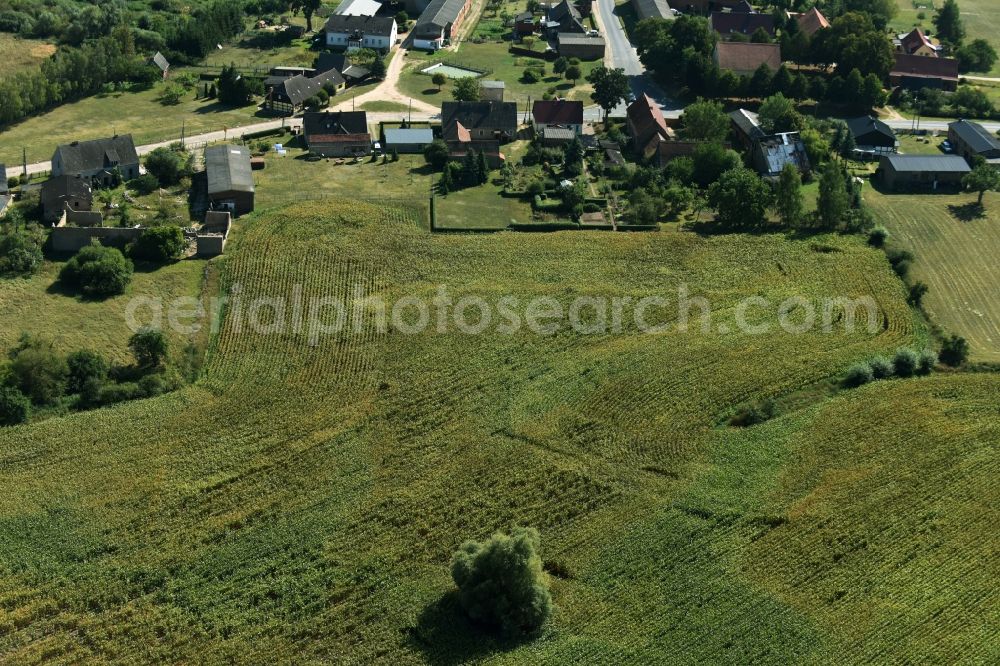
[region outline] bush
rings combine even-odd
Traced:
[[[895,374],[900,377],[910,377],[914,375],[918,366],[919,358],[918,354],[913,350],[905,348],[899,348],[895,354],[893,361],[893,369]]]
[[[107,376],[109,367],[105,359],[98,354],[88,350],[82,350],[71,353],[67,358],[68,376],[66,389],[69,394],[83,393],[89,382],[93,381],[102,382]]]
[[[64,265],[59,275],[59,281],[90,296],[104,297],[123,293],[131,279],[134,268],[133,264],[117,249],[96,245],[92,245],[82,249]]]
[[[167,353],[168,345],[166,338],[161,330],[152,328],[144,327],[131,336],[128,345],[134,356],[138,365],[143,368],[154,368],[159,366]]]
[[[923,297],[925,296],[929,289],[925,283],[919,281],[910,286],[907,301],[911,305],[917,307],[921,306]]]
[[[161,186],[167,186],[177,184],[184,173],[184,166],[185,162],[181,154],[165,147],[160,147],[148,154],[145,159],[145,166],[149,174],[153,175]]]
[[[927,349],[920,354],[916,370],[916,375],[926,375],[930,374],[938,363],[938,355],[933,350]]]
[[[747,427],[768,421],[777,415],[777,407],[773,400],[769,399],[760,403],[756,403],[749,407],[740,411],[730,419],[730,425],[737,427]]]
[[[968,357],[969,349],[967,341],[962,337],[956,335],[952,335],[945,339],[938,357],[942,363],[952,367],[958,367],[965,363]]]
[[[869,366],[872,372],[874,379],[884,379],[892,377],[894,372],[894,366],[892,361],[882,356],[878,356],[869,361]]]
[[[6,386],[0,387],[0,425],[8,426],[23,423],[27,420],[30,413],[30,400],[17,388]]]
[[[530,84],[536,83],[541,80],[542,76],[537,69],[532,68],[528,68],[523,71],[521,78],[521,81],[525,83]]]
[[[909,273],[910,267],[914,257],[909,251],[903,250],[892,250],[887,253],[887,257],[893,269],[899,277],[906,278]]]
[[[29,233],[16,231],[7,233],[0,237],[0,275],[9,276],[26,276],[35,273],[42,263],[43,258],[40,240]]]
[[[447,145],[443,140],[435,139],[432,143],[426,146],[424,150],[424,156],[426,161],[436,170],[442,170],[449,159],[449,150]]]
[[[159,186],[159,182],[156,176],[150,173],[146,173],[128,182],[129,187],[141,195],[147,195],[156,190]]]
[[[468,541],[454,554],[451,565],[452,577],[459,589],[459,598],[462,606],[471,619],[497,629],[508,635],[529,634],[539,630],[551,613],[551,597],[546,585],[539,550],[540,538],[536,529],[516,528],[511,535],[496,534],[484,542]]]
[[[882,248],[889,236],[888,230],[883,226],[876,226],[869,234],[868,241],[871,246]]]
[[[534,180],[527,185],[526,190],[527,194],[531,196],[538,196],[543,193],[545,188],[543,182],[538,180]]]
[[[871,365],[866,363],[859,363],[850,368],[844,378],[843,384],[848,387],[857,387],[868,383],[874,380],[874,375]]]
[[[11,376],[18,389],[35,403],[41,405],[54,403],[65,393],[68,370],[66,361],[56,353],[50,341],[24,336],[17,348],[12,351],[10,367]]]
[[[166,225],[145,229],[139,237],[129,248],[129,255],[136,260],[163,263],[178,259],[185,250],[185,241],[182,230],[179,226]]]

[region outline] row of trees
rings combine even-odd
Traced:
[[[160,330],[142,329],[131,336],[128,345],[136,364],[128,366],[114,366],[99,354],[90,350],[79,350],[64,356],[57,352],[51,340],[25,334],[10,353],[8,362],[0,368],[0,425],[13,425],[27,421],[33,409],[63,406],[72,409],[87,409],[131,399],[154,396],[177,387],[177,380],[166,372],[163,364],[168,352],[167,339]]]

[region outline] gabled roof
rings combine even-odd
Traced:
[[[830,22],[815,6],[809,10],[795,17],[799,30],[809,36],[812,36],[821,29],[825,29],[830,27]]]
[[[752,140],[762,139],[765,135],[760,126],[757,114],[743,109],[739,109],[728,114],[732,122],[740,132]]]
[[[888,163],[898,172],[911,172],[966,173],[972,170],[963,157],[955,155],[898,155],[883,156],[882,164]]]
[[[962,141],[968,145],[971,150],[977,153],[982,153],[996,150],[1000,150],[1000,140],[981,125],[977,123],[964,120],[960,120],[949,124],[949,130],[954,131]]]
[[[758,69],[761,64],[765,64],[775,73],[782,65],[780,45],[771,43],[723,42],[716,43],[716,57],[720,69],[742,72],[752,72]]]
[[[583,125],[583,105],[582,101],[558,100],[538,100],[533,103],[532,116],[536,123],[549,124],[565,124]]]
[[[797,132],[789,132],[767,136],[758,140],[756,144],[767,170],[767,174],[775,174],[780,173],[786,164],[791,164],[803,171],[809,170],[809,162],[806,149]]]
[[[376,36],[390,36],[395,25],[394,17],[358,16],[335,14],[328,18],[325,28],[327,32],[342,33],[357,33]]]
[[[575,6],[567,0],[562,0],[560,3],[550,8],[546,15],[546,22],[549,24],[559,24],[559,32],[585,32],[582,21],[582,16]]]
[[[82,200],[90,201],[92,191],[86,179],[75,176],[65,175],[49,178],[41,186],[41,199],[44,205],[60,198],[78,198]]]
[[[135,165],[140,162],[131,135],[125,135],[61,145],[57,147],[55,155],[62,163],[64,173],[75,174],[113,168],[115,161],[119,165]]]
[[[429,128],[392,128],[385,130],[385,138],[386,144],[390,145],[397,144],[401,145],[408,144],[430,144],[433,140],[433,131]]]
[[[356,65],[351,65],[344,69],[341,73],[344,79],[359,81],[367,78],[370,74],[370,70],[366,68]]]
[[[515,21],[519,23],[530,22],[534,23],[534,15],[530,12],[525,11],[525,12],[520,13],[515,16]]]
[[[368,134],[367,116],[365,111],[340,111],[338,112],[306,112],[303,117],[303,130],[307,143],[315,140],[326,141],[325,137],[337,135],[351,135]]]
[[[940,49],[918,28],[914,28],[913,30],[900,38],[900,43],[903,49],[906,54],[911,54],[922,46],[926,46],[936,52]]]
[[[770,14],[750,13],[712,12],[709,19],[710,25],[719,34],[724,36],[734,34],[751,35],[758,29],[763,29],[773,37],[775,33],[774,17]]]
[[[574,45],[597,46],[604,46],[605,42],[604,38],[600,36],[592,36],[584,33],[568,32],[559,32],[557,35],[557,42],[559,46]]]
[[[338,6],[334,13],[338,15],[363,16],[375,16],[381,7],[381,3],[374,0],[343,0]]]
[[[873,116],[863,116],[847,120],[846,123],[851,133],[855,138],[876,132],[890,138],[895,139],[895,135],[893,131],[887,124]]]
[[[351,64],[349,54],[345,53],[340,53],[322,52],[317,58],[315,66],[315,73],[319,74],[331,69],[335,69],[342,73]]]
[[[630,128],[634,133],[633,139],[637,148],[644,149],[654,137],[658,136],[665,140],[671,138],[674,133],[667,126],[663,114],[659,107],[649,96],[644,93],[627,107],[626,113]]]
[[[666,0],[632,0],[632,4],[635,12],[639,20],[650,18],[673,20],[674,16],[670,6]]]
[[[224,144],[209,147],[205,149],[205,162],[207,182],[207,191],[209,195],[229,192],[233,191],[254,192],[254,186],[251,168],[249,151],[243,146]]]
[[[442,30],[446,29],[456,21],[465,8],[467,0],[432,0],[420,15],[414,28],[415,36],[439,36]]]
[[[932,78],[957,81],[959,77],[958,66],[958,61],[954,59],[929,56],[921,56],[898,53],[895,56],[895,63],[889,76],[926,78]]]
[[[334,68],[320,74],[310,77],[299,75],[285,79],[273,86],[273,98],[282,101],[287,101],[297,106],[300,105],[320,91],[327,82],[339,86],[345,82],[343,76]]]
[[[497,129],[512,134],[516,132],[517,126],[517,107],[515,102],[487,101],[444,101],[442,105],[442,126],[447,130],[452,123],[458,123],[468,129]]]

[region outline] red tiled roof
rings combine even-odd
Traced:
[[[936,51],[936,47],[924,33],[918,28],[914,28],[911,32],[904,36],[900,41],[905,53],[911,54],[922,46],[926,46]]]
[[[771,43],[725,42],[719,42],[716,46],[716,57],[719,68],[739,72],[755,72],[761,64],[766,64],[775,73],[782,65],[780,45]]]
[[[898,76],[947,79],[957,81],[959,77],[958,66],[958,61],[954,59],[929,56],[921,56],[898,53],[895,56],[895,63],[889,76]]]
[[[813,7],[810,10],[795,17],[798,25],[799,30],[811,37],[819,30],[830,27],[830,23],[827,19],[817,8]]]
[[[324,135],[312,135],[310,138],[310,143],[337,143],[370,142],[371,139],[370,134],[328,134]]]

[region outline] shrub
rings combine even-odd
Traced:
[[[21,231],[17,231],[0,236],[0,274],[7,276],[24,276],[33,274],[41,265],[43,257],[39,240],[31,234]]]
[[[181,228],[173,225],[146,228],[129,248],[129,255],[136,260],[162,263],[178,259],[185,250],[185,240]]]
[[[932,349],[926,349],[920,354],[916,370],[916,375],[927,375],[931,373],[938,362],[938,356]]]
[[[922,298],[925,296],[929,289],[925,283],[919,281],[910,286],[907,301],[911,306],[920,307],[922,303]]]
[[[432,143],[426,146],[424,150],[424,156],[426,161],[436,170],[442,170],[449,159],[449,150],[447,145],[443,140],[435,139]]]
[[[157,177],[150,173],[147,173],[135,178],[129,182],[129,187],[141,195],[148,195],[157,189],[159,185]]]
[[[134,268],[132,263],[117,249],[96,245],[92,245],[82,249],[64,265],[59,275],[59,281],[88,295],[101,297],[123,293],[131,279]]]
[[[138,365],[143,368],[153,368],[159,366],[167,353],[168,345],[166,338],[161,330],[148,327],[144,327],[131,336],[128,345],[135,358]]]
[[[527,194],[531,196],[536,196],[541,195],[544,191],[544,184],[538,180],[534,180],[527,185],[526,190]]]
[[[900,377],[910,377],[914,375],[918,366],[919,358],[918,354],[913,350],[905,348],[901,348],[897,350],[893,359],[893,369],[895,374]]]
[[[15,387],[4,386],[0,388],[0,425],[8,426],[18,424],[27,421],[30,411],[30,401],[24,394]]]
[[[878,356],[869,361],[869,366],[872,372],[874,379],[884,379],[892,377],[894,372],[894,366],[892,361],[882,356]]]
[[[11,376],[18,389],[31,399],[32,403],[41,405],[55,403],[65,392],[68,372],[66,361],[56,353],[51,342],[37,338],[23,336],[18,347],[12,350],[10,368]]]
[[[178,183],[184,172],[184,160],[181,154],[165,147],[161,147],[152,151],[145,159],[145,166],[149,174],[153,175],[161,186],[168,186]]]
[[[887,257],[893,269],[899,277],[903,278],[907,277],[912,262],[914,258],[911,252],[904,250],[892,250],[887,253]]]
[[[68,368],[67,392],[71,394],[84,392],[88,382],[94,381],[101,382],[107,377],[109,367],[104,358],[97,353],[87,350],[80,350],[70,354],[66,360]]]
[[[768,421],[777,415],[777,407],[773,400],[768,399],[764,401],[753,405],[740,411],[730,419],[730,425],[737,427],[747,427]]]
[[[523,71],[521,78],[522,82],[530,84],[536,83],[543,77],[539,74],[538,69],[528,68]]]
[[[968,357],[969,349],[967,341],[962,337],[956,335],[952,335],[945,339],[938,357],[942,363],[952,367],[958,367],[965,363]]]
[[[843,384],[848,387],[857,387],[873,381],[874,377],[873,371],[871,365],[866,363],[859,363],[850,368],[844,378]]]
[[[511,535],[496,534],[484,542],[468,541],[454,554],[451,565],[451,574],[459,590],[459,598],[462,606],[471,619],[497,629],[508,635],[529,634],[538,630],[551,614],[551,598],[546,584],[539,554],[540,538],[537,530],[529,528],[516,528]]]
[[[875,247],[883,247],[889,236],[888,230],[883,226],[877,226],[870,231],[868,239],[869,244]]]

